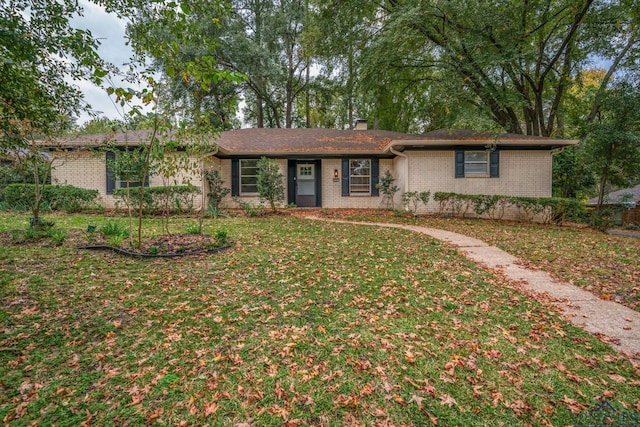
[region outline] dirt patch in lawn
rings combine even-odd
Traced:
[[[67,230],[64,238],[57,239],[44,232],[40,235],[28,236],[22,231],[16,231],[0,233],[0,244],[7,245],[32,245],[42,247],[52,247],[59,246],[83,249],[112,249],[125,254],[140,255],[156,255],[161,256],[197,253],[217,250],[228,245],[227,241],[222,241],[213,236],[205,234],[181,234],[165,235],[143,238],[140,248],[135,245],[135,239],[123,238],[118,242],[97,232],[91,233],[81,230]]]

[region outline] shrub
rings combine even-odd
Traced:
[[[428,202],[430,197],[430,191],[416,192],[418,191],[412,191],[410,192],[406,192],[402,194],[402,200],[405,210],[411,212],[415,215],[417,211],[418,207],[418,203],[422,203],[426,206]]]
[[[200,189],[194,185],[188,184],[189,185],[148,187],[144,189],[142,206],[145,213],[157,213],[166,210],[178,212],[189,212],[193,211],[194,205],[194,196],[200,193]],[[132,188],[119,188],[114,190],[113,195],[116,201],[116,207],[122,206],[127,210],[130,208],[136,210],[140,203],[140,192],[137,186]]]
[[[185,230],[187,234],[190,234],[195,235],[200,234],[200,228],[198,224],[188,224],[186,225],[185,226]]]
[[[382,203],[389,209],[394,209],[394,197],[396,192],[399,191],[399,187],[395,184],[395,180],[389,170],[386,170],[384,175],[380,179],[378,184],[376,184],[376,188],[384,195]]]
[[[97,208],[97,204],[98,190],[83,189],[71,186],[64,186],[44,185],[42,188],[42,210],[62,210],[71,213],[77,212],[88,209],[93,209]],[[9,184],[4,191],[4,197],[7,208],[18,211],[25,211],[30,209],[31,204],[35,198],[35,184]]]
[[[543,198],[490,195],[472,195],[443,192],[436,192],[433,199],[439,203],[439,214],[449,213],[453,215],[463,216],[471,208],[477,216],[486,215],[493,219],[501,219],[508,205],[515,208],[519,217],[524,220],[531,221],[538,215],[544,223],[554,223],[559,224],[568,220],[579,221],[584,218],[585,212],[583,205],[577,200],[566,198]]]
[[[268,203],[273,213],[276,212],[276,204],[285,201],[285,177],[280,171],[277,161],[263,157],[257,162],[258,169],[257,174],[257,189],[260,200]]]
[[[218,211],[221,203],[222,199],[229,194],[231,190],[229,188],[223,187],[224,182],[221,177],[219,170],[205,170],[204,175],[209,185],[209,191],[207,194],[208,200],[208,204],[209,208],[214,208],[214,211]]]

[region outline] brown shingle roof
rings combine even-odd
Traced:
[[[382,152],[391,141],[409,137],[409,135],[396,132],[371,130],[361,131],[312,128],[290,129],[262,129],[243,129],[223,132],[217,141],[221,154],[250,155],[266,154],[264,155],[309,154],[352,153],[373,153]]]
[[[353,154],[384,154],[392,144],[401,150],[407,146],[437,147],[461,145],[485,145],[495,143],[506,146],[531,146],[556,147],[575,144],[577,141],[512,134],[499,134],[459,129],[442,129],[419,135],[414,135],[396,132],[377,130],[346,130],[311,128],[290,129],[274,128],[256,128],[252,129],[242,129],[222,132],[216,140],[220,154],[224,156],[235,155],[308,155]],[[60,147],[76,148],[95,147],[103,145],[108,141],[118,145],[136,145],[147,140],[152,132],[147,130],[132,131],[61,138],[57,142]]]

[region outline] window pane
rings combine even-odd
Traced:
[[[297,194],[301,196],[308,195],[315,195],[315,181],[311,180],[303,181],[305,180],[300,180],[299,182],[298,180]]]
[[[257,175],[258,169],[257,164],[258,160],[240,160],[240,194],[253,194],[257,193]]]
[[[484,175],[488,174],[488,170],[487,165],[486,163],[469,163],[465,164],[465,175]]]
[[[488,153],[485,151],[468,151],[466,152],[465,153],[465,162],[487,162],[488,157]]]
[[[371,163],[369,159],[358,159],[354,160],[350,160],[350,194],[370,194],[370,185]]]
[[[465,175],[487,175],[489,172],[489,155],[487,151],[465,151]]]

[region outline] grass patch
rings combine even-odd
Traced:
[[[496,246],[520,258],[527,266],[544,270],[560,279],[584,288],[604,299],[616,301],[640,312],[640,243],[639,239],[609,235],[593,229],[570,226],[543,225],[528,223],[471,219],[424,217],[415,218],[386,212],[356,211],[330,211],[324,215],[358,221],[403,223],[443,229],[474,237]]]
[[[79,424],[86,421],[94,425],[147,424],[227,425],[246,422],[257,425],[349,424],[464,425],[570,425],[572,413],[587,409],[594,401],[604,398],[637,412],[639,371],[600,341],[563,321],[547,308],[515,291],[508,283],[475,266],[452,249],[425,236],[399,230],[315,222],[286,216],[205,220],[205,234],[224,229],[237,243],[232,251],[177,259],[140,260],[58,246],[13,245],[0,252],[0,418],[7,424]],[[98,216],[78,221],[62,216],[54,218],[59,228],[103,224]],[[10,215],[3,215],[5,231],[12,229]],[[160,221],[148,219],[150,234]],[[176,228],[190,221],[175,219]]]

